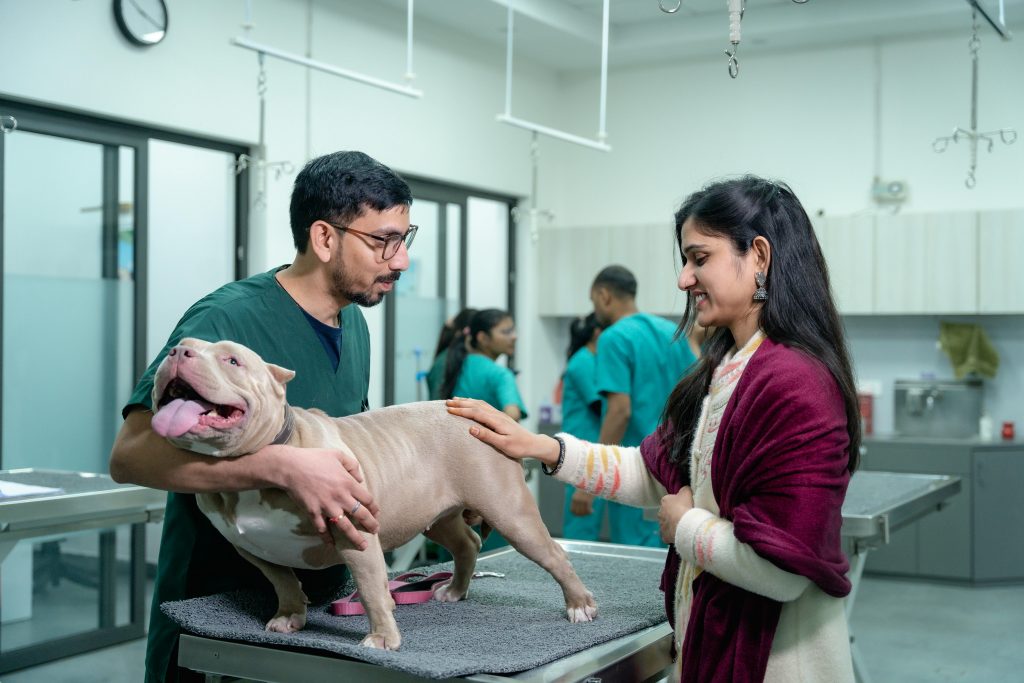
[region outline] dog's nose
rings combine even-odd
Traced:
[[[187,346],[181,345],[177,345],[168,352],[168,356],[173,357],[177,356],[180,352],[183,357],[187,358],[191,358],[195,356],[195,351]]]

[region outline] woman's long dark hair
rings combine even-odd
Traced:
[[[592,312],[585,316],[574,318],[570,323],[570,342],[567,349],[567,360],[572,358],[574,354],[589,343],[593,337],[595,331],[601,328],[597,320],[595,313]]]
[[[434,359],[449,347],[456,334],[463,331],[477,311],[477,309],[471,308],[464,308],[452,318],[450,324],[446,323],[442,328],[439,337],[438,343],[435,350]]]
[[[468,322],[469,333],[468,338],[464,333],[463,327],[458,328],[448,347],[448,352],[446,358],[444,377],[440,388],[440,394],[444,399],[452,398],[455,387],[466,357],[468,353],[467,345],[477,349],[477,333],[484,332],[490,334],[492,329],[505,319],[511,317],[508,312],[500,309],[483,309],[475,313]]]
[[[840,318],[832,296],[826,264],[809,218],[789,186],[752,176],[714,183],[690,195],[675,214],[676,240],[681,251],[683,224],[690,218],[702,234],[730,239],[738,255],[745,255],[758,235],[771,245],[771,259],[766,286],[768,296],[760,312],[759,327],[774,341],[796,349],[823,363],[836,380],[844,401],[849,438],[848,467],[851,472],[858,467],[861,436],[858,404],[850,359]],[[713,372],[735,343],[729,327],[720,327],[706,340],[701,360],[675,387],[666,405],[664,416],[673,425],[675,438],[672,448],[672,459],[686,466],[703,399],[709,389]],[[693,300],[690,296],[680,326],[680,334],[687,332],[697,318]]]

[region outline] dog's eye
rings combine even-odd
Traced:
[[[228,363],[235,366],[239,366],[241,365],[237,358],[232,356],[226,359]]]

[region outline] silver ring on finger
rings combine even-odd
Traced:
[[[357,501],[349,513],[350,516],[355,515],[356,513],[362,506],[361,502]]]

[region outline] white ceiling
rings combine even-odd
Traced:
[[[803,5],[790,0],[746,0],[739,57],[760,52],[810,48],[960,32],[967,38],[970,28],[970,7],[967,0],[808,0]],[[723,58],[728,42],[727,0],[683,0],[677,14],[666,14],[659,9],[658,0],[610,0],[609,62],[612,67],[657,63],[670,60]],[[598,70],[600,60],[602,0],[515,0],[515,53],[558,70]],[[421,0],[414,5],[416,21],[430,22],[505,48],[508,0]],[[1024,34],[1024,0],[1004,0],[1007,23],[1013,32]],[[981,40],[998,40],[997,35],[981,18]],[[406,0],[375,0],[404,11]],[[978,0],[981,5],[990,6],[998,16],[999,0]],[[670,7],[677,0],[663,0]]]

